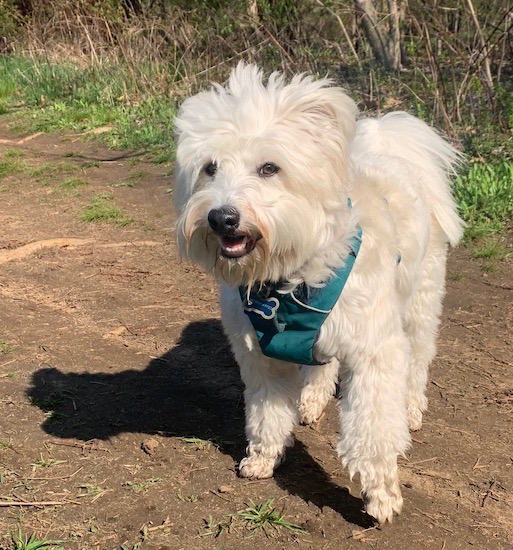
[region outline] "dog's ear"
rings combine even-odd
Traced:
[[[305,115],[313,117],[321,129],[328,131],[337,131],[341,132],[347,141],[351,141],[354,134],[358,110],[354,101],[339,87],[332,85],[332,81],[325,79],[312,81],[308,78],[303,80],[310,80],[305,88],[305,94],[296,105],[296,108],[300,110]],[[295,82],[293,78],[291,85]]]

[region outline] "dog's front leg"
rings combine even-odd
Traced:
[[[248,439],[247,456],[240,463],[239,470],[242,477],[259,478],[267,478],[272,476],[275,468],[284,460],[286,447],[293,446],[292,432],[298,421],[297,401],[300,390],[300,379],[298,367],[293,364],[271,360],[255,353],[245,357],[240,363],[241,374],[245,387],[246,433]]]
[[[406,378],[409,350],[409,344],[402,334],[384,341],[374,350],[359,350],[347,358],[346,367],[342,379],[343,389],[340,409],[341,423],[341,438],[337,449],[344,465],[348,466],[350,477],[359,472],[363,496],[368,514],[374,517],[380,524],[393,519],[393,515],[401,512],[403,501],[399,484],[397,468],[397,456],[404,454],[410,443],[407,415],[406,396]]]
[[[221,310],[224,329],[230,341],[235,358],[240,367],[241,376],[245,386],[246,435],[248,439],[247,456],[240,463],[239,467],[241,476],[252,478],[265,478],[272,477],[275,468],[284,460],[286,447],[293,445],[292,431],[298,422],[297,404],[301,388],[301,379],[298,365],[271,359],[262,354],[253,327],[244,312],[238,291],[221,283]]]

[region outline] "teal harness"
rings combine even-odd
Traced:
[[[283,293],[278,292],[280,283],[267,285],[257,291],[251,290],[248,299],[246,287],[239,287],[239,292],[243,303],[244,311],[248,316],[256,332],[262,352],[266,356],[290,362],[306,365],[321,365],[313,356],[313,349],[321,327],[336,303],[350,274],[361,246],[362,230],[358,224],[356,233],[351,242],[351,250],[343,267],[335,270],[334,275],[320,288],[314,288],[302,283],[293,292]]]

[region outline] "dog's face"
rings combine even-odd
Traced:
[[[347,201],[348,146],[354,131],[356,107],[350,98],[326,80],[313,81],[309,78],[296,77],[288,84],[275,72],[264,86],[259,70],[254,66],[239,64],[232,74],[226,88],[216,86],[185,101],[175,121],[178,145],[176,179],[174,198],[179,215],[177,226],[181,252],[230,284],[250,285],[258,281],[274,282],[288,277],[326,247],[334,224],[339,224],[341,208]]]

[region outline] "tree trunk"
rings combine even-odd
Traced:
[[[384,65],[387,70],[398,72],[401,68],[401,45],[400,24],[404,17],[404,4],[400,8],[397,0],[387,0],[388,9],[388,13],[384,14],[378,14],[372,0],[354,0],[356,9],[361,16],[361,22],[367,39],[377,62]]]

